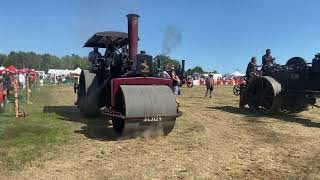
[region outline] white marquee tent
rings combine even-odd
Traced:
[[[81,75],[80,74],[81,72],[81,68],[78,67],[77,69],[76,67],[75,71],[74,69],[72,73],[77,74]]]
[[[64,69],[66,70],[58,69],[49,69],[48,72],[48,74],[53,75],[59,76],[60,75],[68,76],[69,74],[73,72],[73,70]]]
[[[239,72],[240,71],[236,71],[230,74],[234,76],[236,77],[243,76],[244,76],[246,75]]]
[[[227,80],[228,80],[234,77],[241,77],[246,75],[239,72],[240,71],[236,71],[232,73],[225,76],[224,79]]]

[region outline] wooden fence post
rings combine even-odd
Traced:
[[[19,109],[18,94],[18,85],[17,78],[17,74],[13,74],[13,80],[14,78],[13,84],[14,102],[14,106],[16,118],[19,118]]]
[[[29,94],[29,73],[26,73],[26,79],[25,84],[26,82],[26,103],[29,104],[30,103]]]

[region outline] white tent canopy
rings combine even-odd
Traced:
[[[244,76],[246,75],[239,72],[240,71],[236,71],[230,74],[231,75],[238,77],[240,76]]]
[[[59,69],[49,69],[48,72],[48,74],[53,75],[58,75],[56,76],[62,75],[67,76],[74,71],[66,69],[65,70]]]
[[[228,74],[223,78],[226,80],[228,80],[235,77],[241,77],[246,75],[239,72],[240,71],[236,71],[230,74]]]
[[[77,74],[81,75],[80,74],[81,72],[81,68],[78,67],[77,69],[76,67],[75,71],[74,69],[72,73]]]

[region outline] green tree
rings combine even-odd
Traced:
[[[204,69],[203,71],[202,67],[198,66],[194,66],[196,67],[187,70],[186,73],[188,74],[192,74],[196,72],[199,73],[204,73]]]
[[[200,73],[204,73],[204,70],[201,68],[203,67],[197,66],[193,68],[193,71],[196,72]]]
[[[159,54],[161,55],[157,55],[155,58],[155,59],[160,60],[160,66],[164,68],[168,68],[173,65],[177,68],[180,68],[181,66],[181,64],[179,60],[173,59],[169,56],[163,55]]]
[[[0,54],[0,66],[7,66],[8,64],[8,56],[4,54]]]
[[[25,67],[30,69],[32,68],[34,69],[48,71],[48,69],[74,69],[78,67],[82,69],[88,69],[89,67],[89,63],[86,57],[81,57],[75,54],[63,56],[64,57],[60,58],[54,55],[48,54],[37,54],[33,52],[24,52],[18,51],[20,52],[11,51],[8,55],[4,54],[0,54],[0,66],[4,66],[13,65],[18,68],[22,68]]]

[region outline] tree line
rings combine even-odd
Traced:
[[[40,70],[48,71],[48,69],[77,69],[75,68],[79,67],[82,69],[86,69],[89,67],[89,63],[86,57],[81,57],[75,54],[63,56],[64,57],[58,57],[54,55],[48,54],[39,54],[32,52],[22,52],[20,51],[18,52],[13,51],[8,54],[0,54],[0,66],[2,66],[6,67],[10,65],[12,65],[18,68],[18,69],[25,68]]]
[[[48,54],[39,54],[32,52],[23,52],[21,51],[17,52],[13,51],[8,54],[0,54],[0,66],[8,67],[9,65],[13,65],[19,69],[25,68],[48,71],[48,69],[76,69],[78,66],[82,69],[89,69],[90,64],[86,57],[81,57],[78,55],[73,54],[60,57],[54,55]],[[157,55],[154,59],[159,59],[161,63],[160,62],[161,67],[167,68],[173,64],[177,69],[181,68],[181,61],[180,61],[169,56],[163,55]],[[196,65],[196,67],[186,70],[186,74],[191,74],[195,72],[201,73],[205,73],[202,67]],[[217,73],[217,70],[212,72]],[[188,61],[185,62],[188,63]]]
[[[209,73],[215,73],[215,74],[219,72],[216,70],[215,70],[208,72],[204,70],[203,69],[201,66],[196,66],[190,69],[186,70],[186,74],[192,74],[196,72],[197,73],[202,73],[200,74]]]
[[[160,66],[166,68],[169,66],[173,65],[177,68],[179,69],[181,66],[181,61],[178,60],[170,57],[171,56],[162,55],[158,55],[154,58],[156,59],[160,59]],[[208,72],[204,70],[201,66],[196,66],[192,68],[186,70],[186,74],[190,75],[196,72],[199,73],[219,73],[217,72],[219,71],[215,70]],[[188,63],[188,61],[185,62]]]

